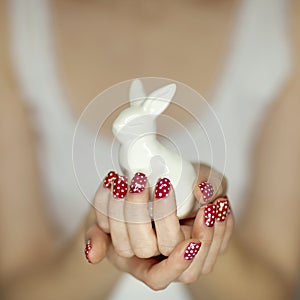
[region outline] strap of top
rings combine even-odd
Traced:
[[[19,84],[25,100],[33,110],[34,116],[39,125],[43,127],[48,123],[47,120],[52,119],[51,123],[59,122],[61,124],[69,123],[71,119],[70,111],[65,99],[62,88],[60,84],[57,70],[54,47],[51,32],[51,18],[49,14],[50,10],[48,0],[29,0],[25,1],[9,0],[11,16],[11,27],[12,51],[14,66],[19,80]]]

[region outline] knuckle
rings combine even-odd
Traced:
[[[165,256],[169,256],[171,253],[173,249],[172,247],[163,246],[159,246],[159,250],[161,254]]]
[[[124,249],[115,247],[115,250],[118,255],[122,257],[129,258],[133,257],[134,255],[133,251],[130,249]]]
[[[163,243],[159,242],[158,245],[159,250],[161,254],[165,256],[169,256],[172,252],[174,249],[176,245],[171,245],[170,243],[164,242]]]
[[[159,291],[163,290],[167,288],[168,284],[165,284],[159,281],[156,277],[152,276],[150,277],[149,277],[147,282],[145,282],[148,286],[150,288],[155,291]]]
[[[134,248],[134,252],[137,257],[142,258],[149,258],[153,256],[155,256],[156,252],[156,251],[157,250],[152,247],[137,247],[139,248]]]
[[[151,289],[155,291],[159,291],[163,290],[168,286],[156,284],[148,284],[148,285]]]

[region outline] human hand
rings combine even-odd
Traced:
[[[181,228],[184,233],[186,240],[178,244],[173,250],[168,257],[160,257],[145,259],[141,259],[137,257],[125,258],[117,254],[113,247],[109,247],[108,257],[113,264],[119,269],[131,274],[155,290],[160,290],[165,288],[173,281],[177,281],[188,284],[196,281],[200,276],[211,272],[217,260],[218,255],[224,252],[228,245],[232,231],[234,222],[233,216],[227,196],[221,196],[210,203],[200,208],[195,218],[181,221]],[[195,197],[200,200],[201,195],[195,190]],[[201,183],[203,178],[199,177],[197,183]],[[223,193],[220,189],[219,193]]]
[[[124,257],[131,257],[136,256],[140,258],[148,258],[162,254],[168,256],[174,248],[179,242],[183,241],[185,237],[176,214],[176,204],[174,191],[170,182],[168,179],[159,180],[156,185],[156,190],[153,201],[153,212],[155,228],[153,228],[149,208],[149,200],[150,188],[145,174],[141,173],[136,173],[130,184],[127,184],[127,178],[110,171],[102,184],[99,188],[96,194],[94,203],[96,211],[97,221],[100,228],[111,236],[112,243],[117,254]]]
[[[155,190],[152,215],[154,220],[155,232],[152,226],[148,203],[149,201],[149,188],[146,176],[141,173],[137,173],[132,180],[128,187],[126,177],[117,174],[111,170],[107,175],[103,183],[99,188],[96,194],[94,203],[99,227],[104,231],[111,234],[112,241],[117,253],[122,256],[129,257],[135,256],[145,258],[161,254],[168,256],[177,244],[184,239],[191,238],[191,220],[179,222],[176,213],[176,203],[173,186],[168,179],[158,180]],[[223,176],[205,165],[200,165],[198,168],[198,177],[196,181],[194,190],[195,200],[199,204],[209,203],[222,195],[226,193],[226,181]],[[192,212],[191,217],[195,217],[195,212]]]

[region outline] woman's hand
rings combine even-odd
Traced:
[[[98,224],[100,228],[111,236],[112,243],[117,254],[124,257],[131,257],[148,258],[162,254],[168,256],[177,244],[184,240],[185,237],[176,214],[176,202],[173,188],[169,180],[165,178],[158,181],[156,185],[153,203],[153,211],[155,230],[153,227],[148,205],[149,201],[149,185],[145,174],[141,173],[136,173],[128,186],[126,177],[117,174],[111,170],[105,179],[103,185],[100,186],[95,197],[95,205]]]
[[[195,219],[185,220],[181,228],[188,238],[184,241],[179,243],[173,250],[168,257],[159,256],[155,258],[142,259],[137,257],[127,258],[118,255],[112,245],[108,249],[108,258],[118,269],[131,274],[154,290],[161,290],[166,288],[171,282],[176,281],[188,284],[194,282],[202,275],[207,274],[211,271],[216,262],[218,255],[222,253],[226,250],[232,231],[234,222],[232,212],[230,211],[228,198],[225,196],[217,199],[211,204],[206,205],[200,208]],[[188,237],[191,233],[192,239]]]
[[[140,173],[134,177],[129,187],[125,183],[123,177],[118,180],[119,176],[115,172],[110,172],[97,192],[95,199],[96,212],[98,223],[106,233],[110,232],[113,245],[109,244],[109,238],[97,227],[91,231],[96,239],[93,245],[98,244],[100,250],[93,248],[90,259],[95,263],[99,261],[101,256],[108,247],[108,256],[119,269],[131,273],[154,289],[159,289],[174,280],[188,283],[193,282],[202,274],[207,274],[212,270],[218,255],[226,249],[233,227],[233,216],[230,211],[228,199],[225,195],[226,189],[226,183],[222,176],[214,171],[213,176],[209,176],[211,170],[206,166],[201,166],[198,178],[195,182],[194,194],[197,201],[208,204],[202,205],[195,218],[179,221],[176,215],[176,201],[172,186],[166,179],[158,181],[153,206],[153,213],[156,232],[152,226],[148,206],[148,189],[146,177]],[[190,242],[199,244],[199,253],[192,261],[186,264],[184,254]],[[203,186],[211,186],[216,191],[209,198],[207,193],[203,192]],[[159,255],[170,256],[159,262],[157,258],[145,259],[140,259]],[[162,216],[161,210],[170,211],[171,208],[172,213],[161,218],[155,216]],[[123,193],[124,197],[115,197],[118,190]],[[132,222],[124,222],[123,210],[128,219]],[[167,191],[162,193],[164,197],[160,197],[159,191]],[[125,198],[126,188],[129,192]],[[209,178],[212,184],[207,184]],[[130,210],[136,214],[130,214]],[[177,257],[176,263],[173,257]],[[158,188],[163,185],[163,189]]]
[[[176,280],[185,283],[193,283],[202,275],[210,273],[213,269],[219,255],[225,252],[229,243],[234,224],[233,212],[230,209],[230,203],[226,195],[215,200],[213,203],[202,206],[193,220],[184,222],[193,223],[191,237],[200,241],[201,241],[201,249],[191,264]]]

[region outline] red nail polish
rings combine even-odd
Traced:
[[[114,181],[113,186],[113,194],[114,198],[120,198],[118,199],[125,198],[125,197],[127,193],[128,187],[127,182],[127,178],[124,176],[118,176],[118,178]]]
[[[205,202],[209,201],[212,197],[214,193],[214,191],[213,187],[209,182],[205,181],[205,182],[200,183],[198,186],[203,196],[203,198],[204,202]]]
[[[167,178],[160,178],[157,182],[155,188],[155,198],[160,199],[164,198],[168,196],[170,191],[170,180]]]
[[[91,262],[89,257],[89,253],[92,248],[91,240],[88,240],[86,244],[85,251],[84,250],[86,259],[90,264]]]
[[[221,200],[217,201],[217,207],[216,216],[217,221],[223,222],[224,221],[225,221],[228,211],[229,207],[229,201],[227,200]]]
[[[199,243],[190,242],[186,249],[184,253],[184,259],[187,260],[192,260],[196,255],[200,249],[201,245],[201,242]]]
[[[206,206],[204,212],[204,222],[207,227],[213,227],[216,219],[216,205],[212,204],[210,204]]]
[[[116,172],[112,171],[110,171],[107,175],[104,180],[104,183],[103,184],[105,188],[111,189],[112,183],[118,178],[118,174]]]
[[[138,172],[137,172],[132,179],[130,186],[130,188],[129,192],[132,193],[139,193],[143,191],[144,191],[146,185],[147,179],[146,175],[144,173]]]

